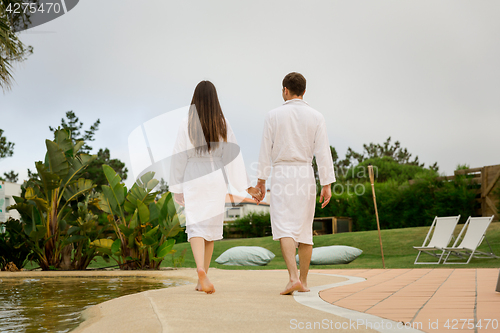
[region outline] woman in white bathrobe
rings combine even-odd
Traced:
[[[188,118],[184,119],[179,129],[173,153],[170,180],[170,191],[174,194],[174,198],[177,203],[185,207],[186,223],[186,230],[197,267],[198,283],[196,290],[212,294],[215,290],[207,275],[214,247],[214,241],[222,239],[225,204],[225,199],[229,182],[238,191],[247,191],[258,202],[262,197],[260,190],[250,187],[242,156],[234,134],[220,107],[215,87],[210,81],[202,81],[197,85],[192,100]]]

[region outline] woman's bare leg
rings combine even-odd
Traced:
[[[205,245],[204,264],[204,268],[206,273],[208,274],[209,266],[210,268],[211,259],[213,252],[214,246],[214,242],[212,241],[206,241],[205,239]],[[195,289],[195,290],[200,291],[202,291],[201,288],[200,282],[199,281]]]
[[[209,294],[213,293],[215,290],[213,284],[209,280],[206,274],[205,265],[205,260],[206,248],[205,239],[201,237],[193,237],[190,239],[190,243],[197,268],[198,278],[198,284],[196,290],[204,291]],[[213,250],[213,244],[210,253],[210,259],[211,257],[211,253]]]
[[[205,245],[204,264],[205,272],[208,273],[209,268],[211,261],[212,256],[214,247],[214,241],[209,241],[205,240]]]

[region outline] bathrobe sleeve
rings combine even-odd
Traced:
[[[273,129],[272,129],[270,113],[268,113],[265,118],[263,131],[260,150],[257,174],[257,178],[260,179],[266,180],[269,178],[271,171],[271,165],[273,142]]]
[[[184,176],[188,158],[187,153],[187,140],[189,140],[187,130],[187,126],[186,122],[183,122],[180,127],[178,131],[176,142],[175,142],[171,160],[169,190],[173,193],[183,193],[183,186]]]
[[[326,129],[326,123],[323,116],[321,115],[319,125],[316,132],[314,142],[314,155],[316,156],[316,160],[318,168],[318,172],[321,186],[324,186],[332,183],[336,181],[332,157]]]
[[[233,131],[228,121],[226,119],[227,137],[227,143],[223,143],[223,155],[222,157],[227,179],[229,182],[237,191],[242,192],[246,191],[251,185],[246,170],[242,154]]]

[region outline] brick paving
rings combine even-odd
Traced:
[[[500,332],[500,293],[495,291],[499,269],[470,269],[464,268],[456,269],[438,268],[436,269],[353,269],[310,270],[312,272],[362,277],[368,279],[364,282],[352,284],[321,291],[319,296],[325,301],[334,305],[396,321],[405,323],[426,332],[476,332],[481,333]]]

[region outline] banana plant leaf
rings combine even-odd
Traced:
[[[170,239],[166,241],[161,245],[159,247],[157,250],[157,257],[162,258],[163,258],[171,252],[175,244],[175,240],[174,239]]]
[[[46,139],[47,155],[47,159],[49,164],[49,168],[50,172],[54,173],[62,179],[68,174],[69,168],[69,164],[67,160],[64,152],[57,143]]]
[[[98,239],[90,243],[90,246],[93,247],[103,248],[107,249],[111,249],[113,244],[113,240],[109,239]]]
[[[112,244],[111,247],[111,251],[113,254],[117,254],[121,252],[121,241],[118,237]]]

